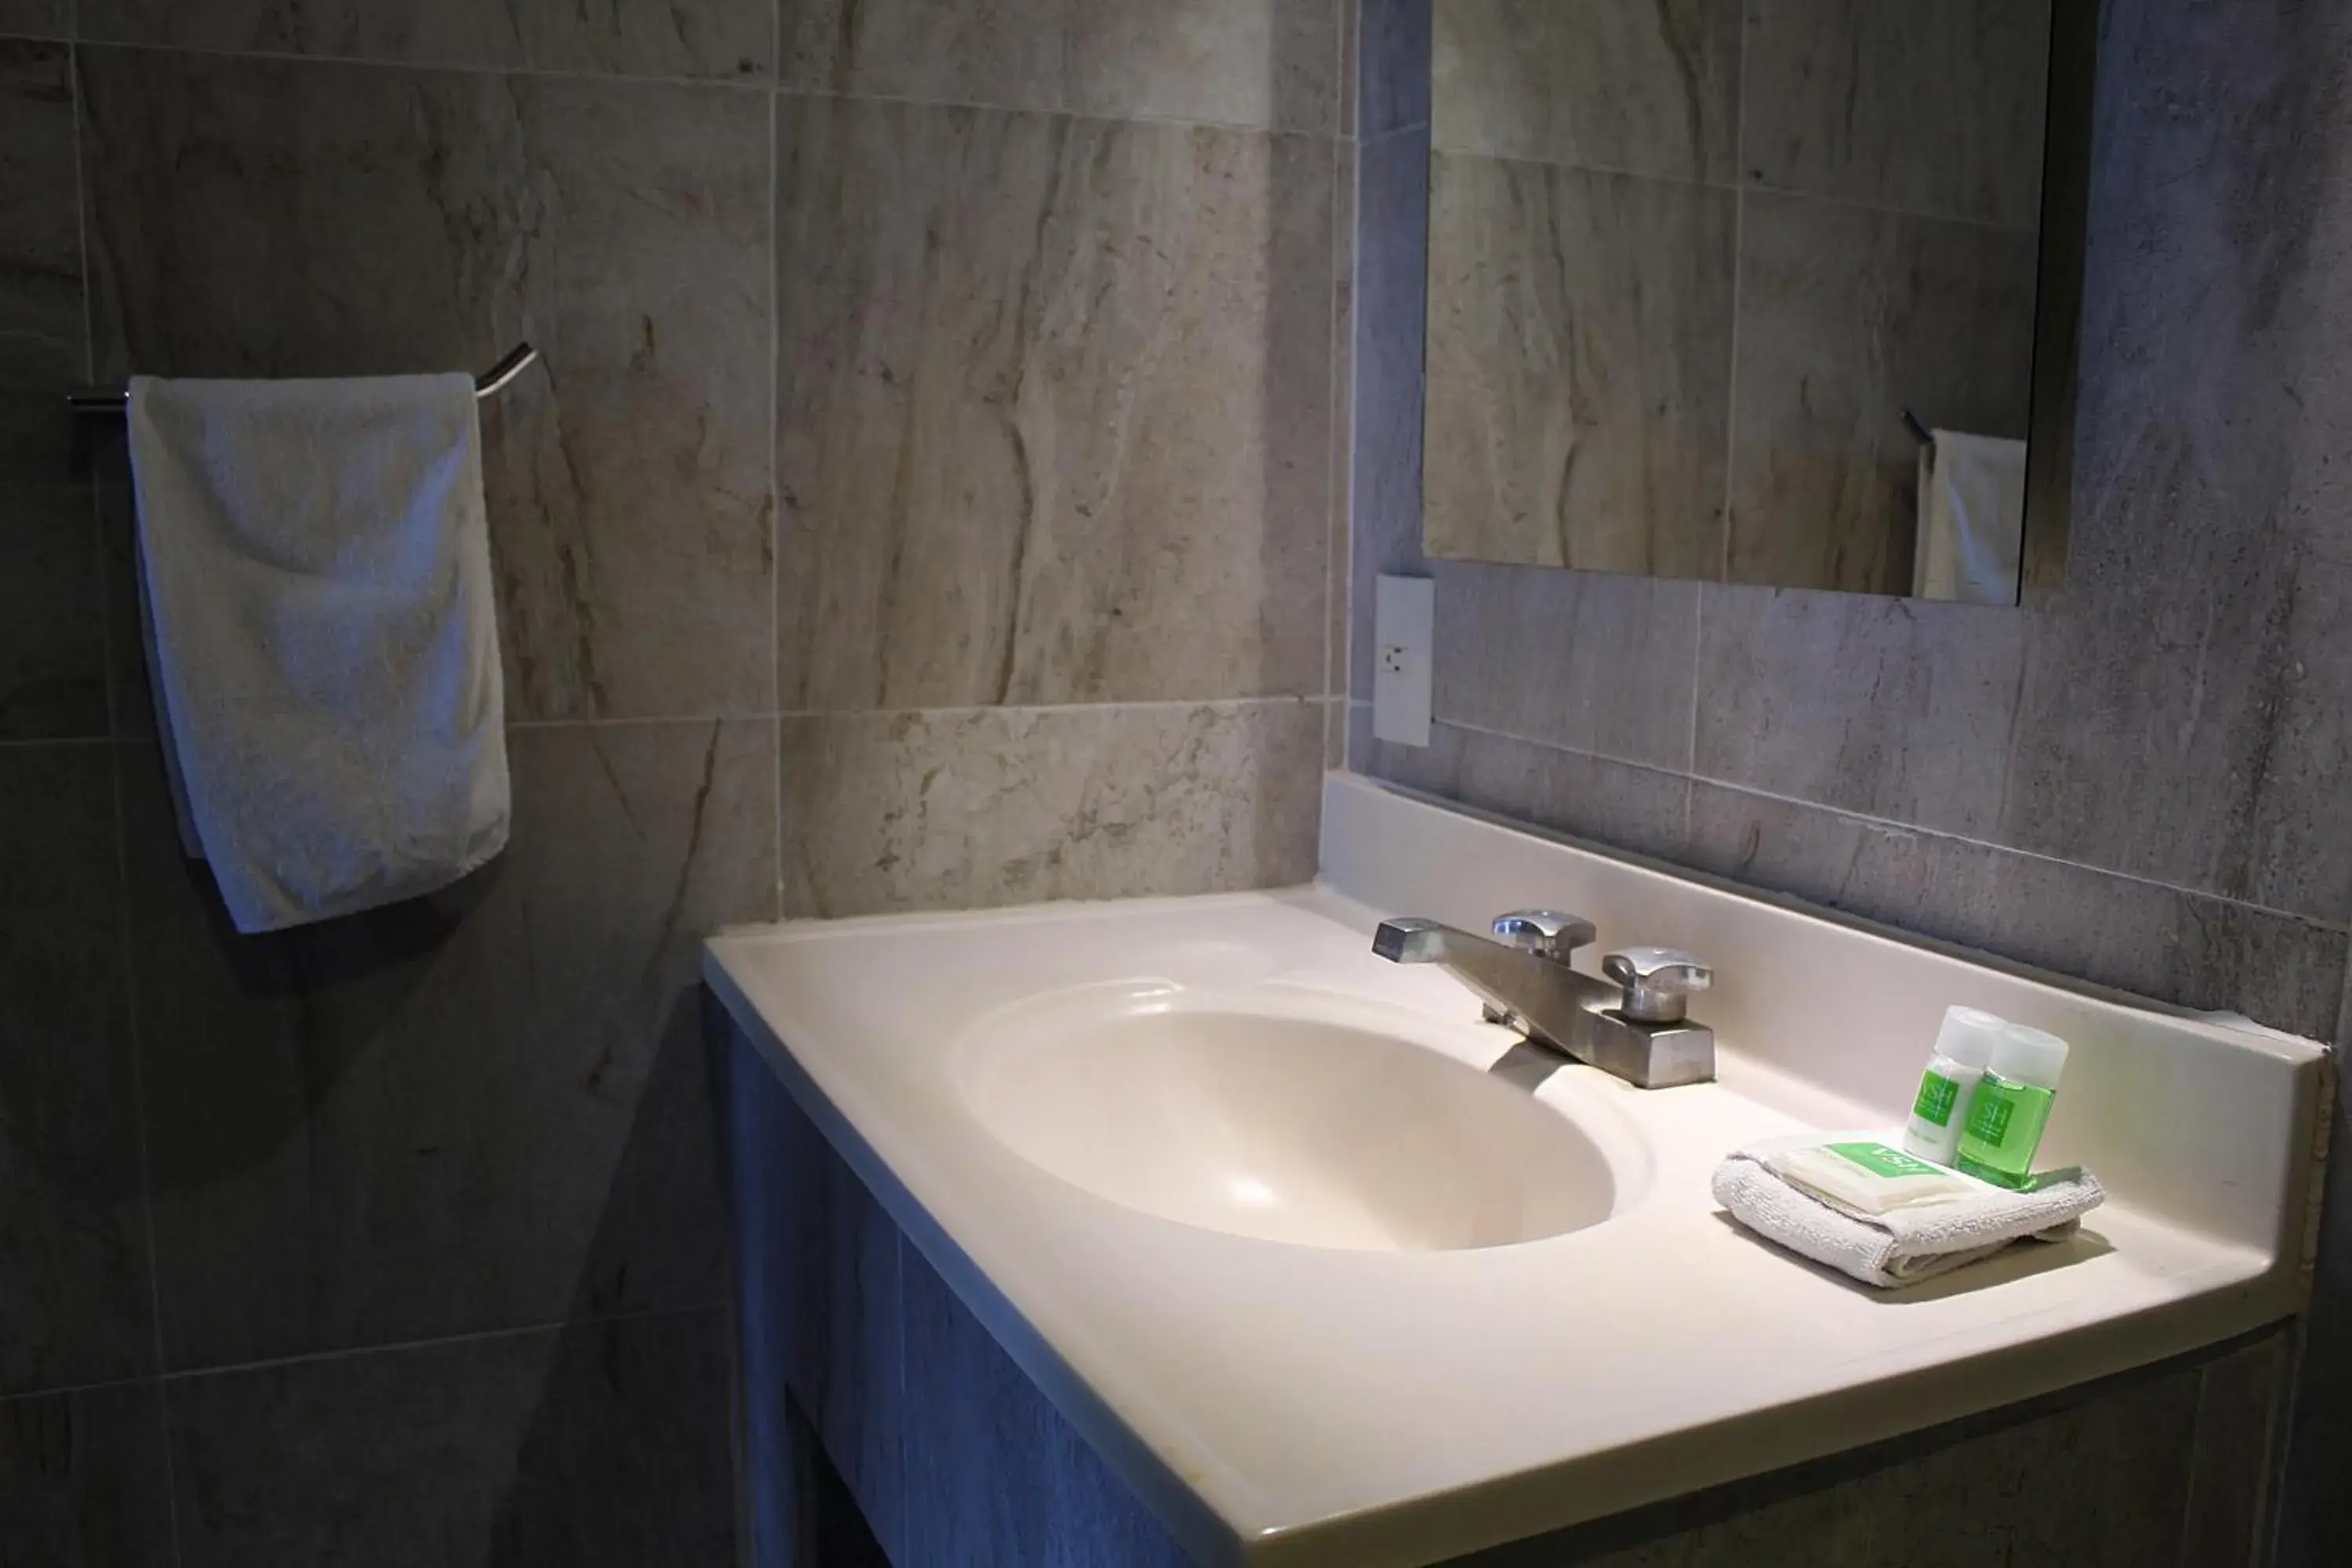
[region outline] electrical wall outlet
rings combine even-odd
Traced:
[[[1434,605],[1433,580],[1383,575],[1377,580],[1375,599],[1373,723],[1376,740],[1416,747],[1431,744]]]

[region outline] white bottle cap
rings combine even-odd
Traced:
[[[2008,1026],[2003,1019],[1982,1010],[1956,1005],[1947,1009],[1937,1043],[1936,1054],[1973,1068],[1985,1069],[1993,1059],[1998,1043]]]
[[[2044,1031],[2014,1023],[2007,1025],[1992,1058],[1991,1070],[2009,1080],[2055,1091],[2070,1049],[2066,1041]]]

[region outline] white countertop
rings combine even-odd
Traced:
[[[1650,1152],[1648,1179],[1606,1224],[1522,1246],[1453,1252],[1347,1252],[1255,1241],[1169,1222],[1108,1203],[1031,1164],[986,1132],[950,1082],[952,1043],[992,1011],[1053,989],[1150,976],[1206,994],[1303,984],[1379,1000],[1426,1022],[1422,1042],[1483,1068],[1514,1044],[1450,977],[1376,959],[1370,933],[1388,913],[1465,918],[1444,908],[1370,908],[1328,886],[1288,892],[787,926],[715,938],[706,969],[717,992],[896,1218],[1041,1387],[1203,1563],[1417,1564],[1570,1524],[1964,1415],[2195,1348],[2287,1316],[2299,1306],[2311,1130],[2321,1089],[2317,1047],[2084,997],[1760,904],[1704,917],[1676,900],[1733,898],[1626,865],[1335,779],[1325,872],[1363,889],[1394,880],[1418,834],[1480,836],[1419,845],[1457,878],[1474,875],[1482,845],[1566,904],[1612,913],[1634,898],[1660,942],[1706,928],[1727,973],[1760,941],[1792,985],[1802,982],[1808,944],[1874,977],[1809,1022],[1822,1036],[1885,1034],[1936,967],[1917,1016],[1965,1000],[2073,1032],[2084,1059],[2053,1130],[2058,1157],[2096,1153],[2114,1198],[2071,1244],[2021,1249],[1930,1286],[1883,1295],[1800,1262],[1736,1230],[1708,1197],[1708,1175],[1725,1151],[1786,1130],[1892,1124],[1933,1035],[1807,1058],[1762,1054],[1791,1024],[1753,1022],[1759,988],[1720,998],[1721,1081],[1646,1094],[1583,1067],[1553,1073],[1538,1097],[1630,1120]],[[2211,1128],[2126,1135],[2069,1096],[2107,1088],[2119,1057],[2161,1076],[2143,1117],[2184,1094],[2258,1151],[2224,1146]],[[1488,895],[1431,884],[1410,890],[1434,903]],[[2206,1202],[2179,1197],[2219,1180],[2240,1189]],[[1494,889],[1493,909],[1530,900]]]

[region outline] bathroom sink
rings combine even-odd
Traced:
[[[965,1103],[995,1138],[1041,1169],[1113,1203],[1190,1226],[1268,1241],[1355,1251],[1429,1252],[1503,1247],[1555,1237],[1607,1220],[1620,1197],[1611,1161],[1595,1131],[1524,1089],[1412,1038],[1379,1011],[1307,994],[1203,995],[1180,989],[1127,986],[1045,999],[987,1019],[958,1043],[955,1072]]]

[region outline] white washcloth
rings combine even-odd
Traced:
[[[497,855],[508,840],[510,798],[475,389],[466,374],[276,383],[132,380],[129,419],[159,715],[186,791],[190,819],[237,929],[252,933],[311,922],[414,897],[455,881]]]
[[[2105,1202],[2105,1193],[2093,1175],[2078,1167],[2042,1174],[2031,1192],[2010,1193],[1990,1188],[1984,1194],[1873,1215],[1799,1187],[1769,1168],[1770,1157],[1794,1147],[1836,1140],[1809,1133],[1768,1141],[1738,1152],[1719,1164],[1712,1182],[1713,1196],[1744,1226],[1786,1247],[1874,1287],[1891,1289],[1928,1279],[1990,1256],[2019,1240],[2063,1241],[2077,1231],[2081,1216]]]
[[[1914,596],[1926,599],[2014,607],[2020,598],[2024,497],[2028,447],[2024,441],[1937,430],[1919,460],[1918,519]]]

